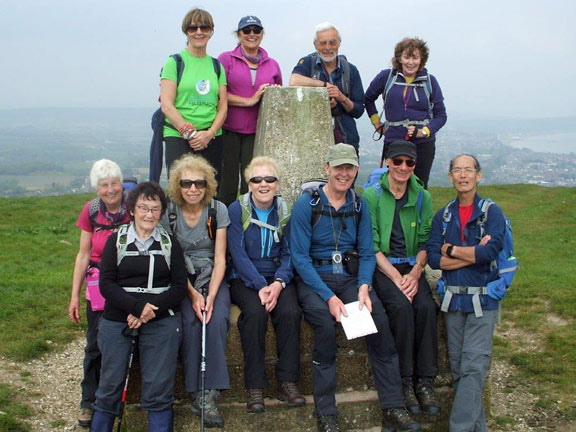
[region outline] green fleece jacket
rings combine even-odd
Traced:
[[[423,183],[413,174],[408,183],[408,201],[400,210],[399,215],[405,239],[407,255],[412,256],[417,255],[420,243],[428,242],[433,214],[431,194],[423,188]],[[389,190],[388,172],[381,176],[379,186],[372,186],[364,190],[363,197],[368,206],[371,218],[375,252],[381,251],[387,256],[389,253],[389,243],[393,222],[396,197]],[[419,221],[417,206],[417,199],[421,190],[423,194],[422,208]],[[379,199],[377,187],[381,187],[381,194]]]

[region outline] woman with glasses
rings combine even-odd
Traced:
[[[191,409],[193,413],[200,416],[202,400],[205,399],[205,426],[210,427],[223,427],[224,422],[216,404],[220,391],[230,387],[225,352],[230,310],[230,293],[224,277],[226,268],[226,233],[229,223],[228,212],[225,205],[214,199],[217,187],[214,168],[202,157],[197,155],[185,155],[174,163],[170,172],[169,186],[171,203],[168,212],[168,217],[163,220],[164,226],[169,227],[182,247],[188,275],[187,291],[189,295],[182,302],[181,306],[183,323],[183,339],[180,352],[184,370],[185,390],[193,394]],[[200,377],[203,311],[206,311],[206,353],[205,392],[202,396]]]
[[[443,95],[437,80],[425,68],[429,55],[429,48],[424,40],[417,38],[405,38],[395,46],[392,68],[383,70],[373,79],[365,94],[365,107],[377,134],[384,135],[384,143],[382,155],[382,162],[386,159],[388,149],[391,143],[398,140],[409,140],[417,146],[417,162],[414,174],[428,187],[429,177],[435,154],[436,133],[445,125],[447,118]],[[383,113],[385,121],[381,122],[375,103],[381,95],[383,100]]]
[[[282,78],[279,65],[274,59],[270,58],[265,50],[260,47],[264,34],[263,26],[259,18],[252,16],[245,16],[239,22],[236,34],[239,43],[234,50],[220,54],[219,59],[224,67],[228,83],[228,115],[224,124],[224,148],[222,181],[220,187],[219,196],[226,205],[230,205],[237,197],[240,173],[244,171],[252,158],[259,107],[261,99],[266,87],[273,85],[282,85]],[[245,179],[240,179],[240,194],[246,193],[248,189]]]
[[[299,350],[301,311],[298,305],[295,286],[292,282],[293,270],[289,253],[288,237],[290,210],[286,202],[277,195],[281,173],[277,162],[269,157],[261,156],[253,159],[244,172],[250,190],[229,206],[230,226],[228,233],[228,242],[232,261],[228,276],[232,299],[242,312],[238,320],[244,359],[244,375],[247,392],[247,411],[259,413],[264,411],[263,389],[268,386],[265,361],[265,338],[269,314],[276,333],[276,351],[278,359],[276,364],[275,373],[278,382],[277,397],[292,407],[305,405],[305,401],[296,384],[299,379]]]
[[[81,321],[80,308],[80,295],[83,283],[86,282],[86,319],[87,323],[86,338],[86,344],[83,364],[84,376],[81,384],[82,394],[78,419],[79,426],[89,427],[93,412],[92,407],[100,376],[101,354],[97,344],[98,327],[104,310],[104,301],[99,288],[99,265],[104,247],[109,236],[121,225],[130,222],[130,216],[126,208],[126,204],[123,193],[123,176],[120,168],[115,162],[102,158],[93,164],[90,174],[91,185],[95,190],[98,197],[85,204],[77,221],[77,226],[81,229],[79,250],[75,262],[70,302],[68,311],[69,317],[76,325]]]
[[[207,54],[207,45],[214,32],[214,24],[211,14],[201,9],[195,8],[188,12],[182,22],[182,31],[187,37],[187,47],[179,53],[169,57],[165,63],[161,75],[161,108],[166,117],[163,134],[166,145],[166,165],[169,170],[174,161],[189,152],[200,154],[206,158],[216,170],[218,181],[221,170],[222,160],[222,147],[221,128],[227,115],[226,76],[219,62]],[[181,59],[181,70],[177,59],[177,55]]]
[[[172,405],[174,400],[173,387],[182,332],[182,323],[179,306],[186,293],[186,272],[181,248],[158,223],[166,208],[166,199],[163,191],[157,183],[144,182],[137,185],[130,193],[127,200],[127,207],[132,217],[130,225],[124,225],[109,237],[103,252],[100,267],[100,287],[106,303],[98,334],[98,345],[102,354],[102,366],[90,430],[97,432],[107,432],[112,430],[116,416],[121,413],[122,406],[121,397],[129,366],[129,360],[137,347],[139,354],[142,379],[141,407],[148,412],[148,430],[152,432],[171,432],[173,423]]]

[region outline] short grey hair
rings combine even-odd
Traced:
[[[101,159],[94,163],[91,170],[90,175],[91,186],[96,189],[100,180],[107,178],[118,179],[123,183],[123,176],[120,167],[114,162],[110,160],[106,159]]]
[[[336,26],[329,22],[326,21],[319,24],[315,26],[314,40],[312,41],[316,42],[317,40],[317,33],[333,29],[337,31],[338,37],[338,38],[341,42],[341,37],[339,29]]]

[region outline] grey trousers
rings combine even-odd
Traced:
[[[483,317],[477,318],[474,313],[451,312],[445,313],[445,320],[448,343],[448,349],[455,393],[453,405],[450,416],[449,432],[486,432],[487,428],[482,397],[486,377],[491,360],[493,334],[498,315],[498,310],[483,310]]]

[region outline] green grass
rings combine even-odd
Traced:
[[[18,402],[17,399],[16,393],[12,388],[5,384],[0,383],[0,430],[4,432],[25,432],[29,431],[29,427],[20,420],[21,419],[30,417],[32,414],[30,408]]]

